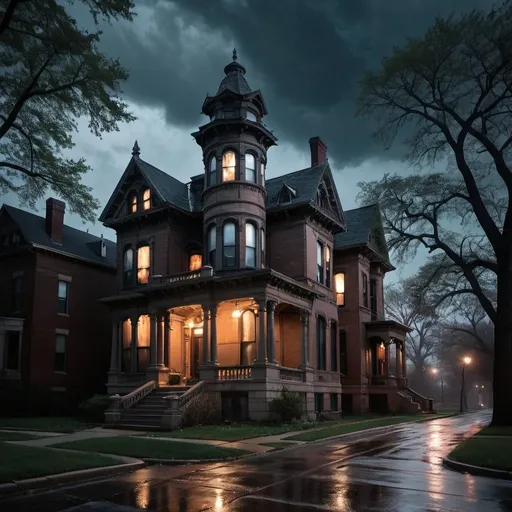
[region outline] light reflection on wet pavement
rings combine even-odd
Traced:
[[[458,417],[392,427],[385,431],[360,433],[330,441],[254,457],[230,464],[210,464],[173,467],[155,466],[100,482],[91,483],[0,503],[0,512],[134,512],[138,510],[161,512],[193,512],[207,510],[218,512],[272,512],[341,511],[452,512],[459,511],[512,512],[512,482],[458,474],[442,467],[442,458],[457,444],[490,420],[490,413],[479,413]]]

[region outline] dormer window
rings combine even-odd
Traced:
[[[143,210],[149,210],[151,207],[151,192],[149,188],[148,188],[144,190],[142,198],[143,198],[143,204],[142,202]]]
[[[138,201],[137,194],[134,192],[130,195],[129,204],[130,212],[132,213],[136,213],[138,209]]]
[[[224,153],[222,159],[222,182],[229,181],[234,181],[236,173],[236,157],[234,151],[229,151]]]
[[[296,191],[290,187],[285,184],[283,184],[283,186],[280,191],[279,193],[278,200],[278,204],[286,204],[291,203],[292,199],[296,197]]]
[[[254,122],[257,122],[257,118],[255,114],[253,112],[249,111],[248,110],[246,116],[247,120]]]
[[[254,155],[248,152],[245,156],[245,175],[246,181],[254,183],[256,180],[256,161]]]
[[[216,181],[217,171],[217,164],[216,157],[212,156],[209,161],[209,168],[208,166],[209,174],[209,182],[210,186],[216,184],[217,180]]]

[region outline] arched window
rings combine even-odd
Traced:
[[[229,151],[224,153],[222,159],[222,180],[223,182],[227,181],[231,181],[235,180],[236,172],[236,157],[234,151]]]
[[[223,267],[228,268],[235,267],[236,251],[236,228],[234,222],[226,222],[223,227]]]
[[[127,248],[124,250],[123,261],[123,281],[125,286],[128,285],[133,284],[133,248]]]
[[[254,155],[248,152],[245,156],[245,165],[246,163],[245,175],[246,181],[254,183],[256,180],[256,161]]]
[[[260,263],[261,261],[261,267],[264,268],[266,259],[265,256],[265,247],[266,245],[265,232],[262,228],[260,231],[260,244],[261,254],[260,259],[261,257]]]
[[[199,270],[202,266],[202,255],[197,253],[193,254],[191,254],[189,258],[189,271]]]
[[[207,238],[208,261],[209,265],[215,268],[216,245],[216,226],[211,226],[208,231]]]
[[[217,174],[217,164],[216,157],[212,156],[209,161],[209,182],[210,186],[216,184],[217,182],[217,178],[216,180]]]
[[[246,116],[247,120],[254,122],[257,122],[257,118],[255,114],[253,112],[249,111],[248,110]]]
[[[246,225],[246,230],[245,265],[248,267],[256,267],[256,228],[254,224],[247,222]]]
[[[137,194],[136,192],[132,192],[130,195],[129,200],[129,209],[131,213],[136,213],[138,209],[138,199]]]
[[[251,310],[246,310],[241,317],[241,365],[250,365],[255,359],[256,353],[256,322],[255,313]]]
[[[149,245],[141,245],[137,250],[137,284],[146,284],[149,282],[150,270],[150,249]]]
[[[149,210],[151,207],[151,192],[149,188],[148,188],[144,190],[143,195],[143,205],[142,203],[143,210]]]
[[[265,186],[265,164],[262,160],[260,163],[261,186]]]
[[[318,315],[317,320],[317,370],[326,370],[326,322],[324,318]]]

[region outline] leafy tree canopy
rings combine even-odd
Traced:
[[[94,221],[99,202],[93,197],[91,189],[82,183],[82,178],[91,169],[83,158],[73,159],[66,156],[65,151],[74,147],[72,135],[77,129],[77,120],[82,117],[88,118],[88,127],[95,135],[118,130],[119,123],[134,120],[121,98],[120,84],[128,75],[117,60],[109,59],[99,51],[97,47],[101,32],[90,33],[80,28],[61,3],[55,0],[3,0],[0,4],[0,60],[3,65],[0,86],[0,193],[15,192],[22,203],[32,206],[50,190],[67,201],[72,212],[79,214],[84,220]],[[101,19],[109,22],[121,19],[132,20],[134,3],[129,0],[81,0],[89,9],[96,23]]]

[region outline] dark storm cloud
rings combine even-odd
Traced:
[[[139,103],[164,106],[169,123],[190,127],[198,123],[201,104],[207,92],[214,93],[223,76],[223,67],[229,60],[231,43],[235,41],[240,60],[248,69],[247,78],[252,88],[262,87],[269,111],[268,122],[281,140],[285,140],[304,148],[310,136],[319,135],[326,141],[331,155],[341,164],[356,164],[369,157],[382,155],[383,149],[371,141],[372,126],[364,120],[354,119],[355,105],[359,81],[365,71],[378,65],[381,59],[409,36],[421,35],[437,16],[445,16],[475,7],[491,8],[490,0],[202,0],[148,1],[137,3],[139,15],[133,24],[117,26],[104,32],[102,45],[107,52],[119,58],[130,71],[130,78],[125,87],[126,94]]]

